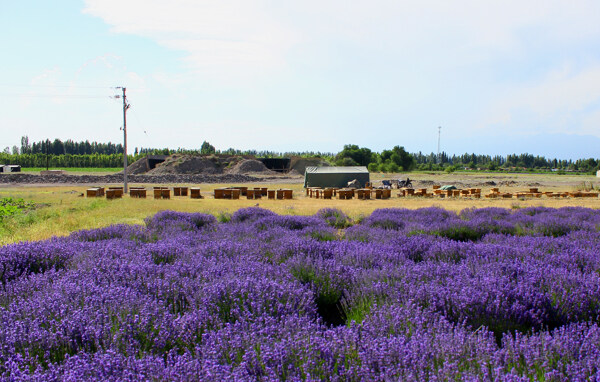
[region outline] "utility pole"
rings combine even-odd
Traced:
[[[441,163],[440,150],[441,131],[441,126],[438,126],[438,142],[437,153],[437,157],[438,163]]]
[[[47,172],[49,169],[49,146],[50,142],[48,138],[46,141],[46,162]]]
[[[130,104],[127,102],[126,95],[126,87],[118,87],[115,89],[122,89],[123,109],[123,123],[124,145],[124,193],[128,193],[127,174],[127,165],[128,167],[127,158],[127,141],[126,118],[126,111],[130,108]],[[119,98],[118,95],[113,98]]]

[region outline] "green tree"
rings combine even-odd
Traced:
[[[405,151],[404,147],[400,146],[394,146],[394,147],[390,156],[390,160],[405,171],[410,171],[415,168],[416,162],[412,155]]]
[[[215,147],[206,141],[204,141],[201,146],[200,153],[203,154],[214,154],[216,151]]]
[[[341,166],[357,166],[358,164],[355,160],[349,157],[345,157],[340,160],[342,161],[338,161],[335,163]]]
[[[387,166],[388,172],[393,173],[397,173],[400,171],[400,167],[394,162],[393,161]]]
[[[22,136],[21,139],[21,154],[27,154],[31,153],[31,145],[30,145],[28,136]]]
[[[368,164],[375,161],[372,153],[370,149],[366,148],[361,148],[357,145],[345,145],[343,150],[336,155],[335,159],[335,163],[339,165],[346,165],[342,163],[349,163],[345,158],[350,158],[354,162],[353,166],[354,165],[368,166]]]

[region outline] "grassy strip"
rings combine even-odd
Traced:
[[[249,200],[244,198],[237,200],[215,200],[212,195],[212,189],[232,184],[204,184],[200,185],[204,199],[191,199],[187,197],[174,197],[169,200],[154,200],[150,193],[147,199],[135,199],[125,195],[123,199],[111,200],[81,197],[85,192],[85,187],[76,186],[0,188],[0,198],[9,197],[31,201],[36,204],[36,208],[14,216],[6,218],[0,223],[0,245],[16,242],[42,240],[55,236],[63,236],[78,230],[99,228],[115,224],[143,224],[145,218],[163,210],[209,213],[219,218],[232,213],[240,208],[258,206],[285,215],[312,215],[324,208],[338,208],[355,221],[380,208],[403,208],[414,209],[434,206],[456,211],[468,208],[496,207],[509,208],[523,208],[531,206],[561,207],[568,206],[580,206],[592,208],[600,208],[600,199],[592,198],[564,199],[533,199],[525,200],[509,199],[503,200],[481,199],[397,198],[395,191],[392,198],[387,200],[334,200],[312,199],[305,196],[302,184],[268,184],[269,189],[288,188],[294,189],[294,200]]]
[[[57,167],[50,167],[49,170],[62,170],[67,171],[67,173],[81,174],[84,173],[113,173],[118,172],[123,170],[123,168],[93,168],[87,167],[83,168]],[[30,167],[28,168],[22,168],[22,172],[29,173],[39,173],[40,171],[44,171],[47,169],[44,167]]]

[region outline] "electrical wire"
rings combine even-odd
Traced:
[[[137,123],[140,128],[140,129],[148,138],[148,133],[146,128],[145,128],[144,124],[142,124],[136,112],[131,113],[131,111],[130,110],[129,114],[134,116],[133,117]]]
[[[66,88],[89,89],[115,89],[119,87],[103,86],[88,86],[66,85],[39,85],[17,84],[0,84],[0,87],[28,87],[32,88],[36,87],[41,88]]]
[[[52,94],[44,93],[0,93],[0,96],[32,98],[74,98],[78,99],[83,98],[100,98],[113,97],[108,95],[84,94],[58,94],[50,93]],[[9,88],[52,89],[104,89],[113,91],[120,87],[100,86],[89,86],[67,85],[42,85],[20,84],[0,84],[0,88]]]
[[[33,98],[70,98],[74,99],[85,98],[112,98],[112,96],[98,96],[94,95],[76,94],[29,94],[25,93],[21,94],[14,94],[0,93],[0,96],[16,97]]]

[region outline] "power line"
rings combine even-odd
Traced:
[[[14,97],[33,98],[112,98],[112,96],[105,95],[103,96],[98,95],[76,94],[43,94],[11,93],[2,93],[0,96]]]
[[[87,89],[114,89],[114,87],[106,86],[89,86],[67,85],[42,85],[22,84],[0,84],[0,87],[21,87],[36,88],[34,87],[41,88],[66,88]]]
[[[132,114],[136,121],[138,126],[139,126],[141,131],[147,136],[148,135],[147,130],[145,126],[145,124],[142,124],[140,119],[137,114],[139,113],[135,112],[135,109],[132,110],[134,111]],[[128,101],[130,101],[130,98],[128,98]],[[131,115],[131,111],[129,111],[130,113]]]

